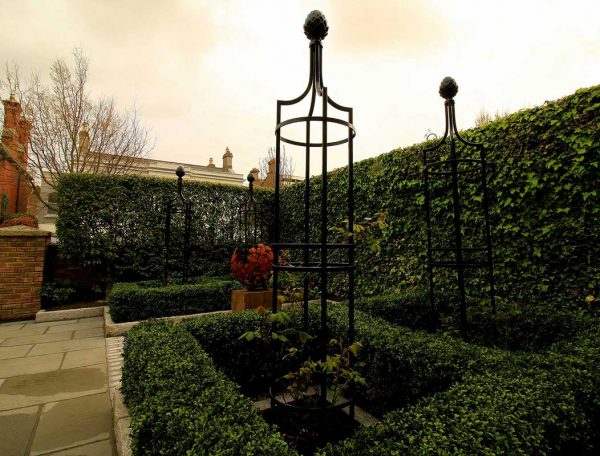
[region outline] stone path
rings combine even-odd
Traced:
[[[4,323],[0,324],[0,456],[61,455],[110,456],[115,454],[112,427],[111,403],[109,398],[106,351],[102,317],[38,323],[32,321]]]

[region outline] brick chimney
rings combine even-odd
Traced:
[[[223,158],[223,169],[227,171],[231,170],[232,168],[232,158],[233,156],[228,147],[226,147],[226,151],[222,158]]]
[[[27,120],[21,117],[22,109],[20,104],[12,94],[9,100],[3,100],[4,110],[4,120],[1,140],[4,152],[6,153],[24,169],[27,169],[28,157],[28,146],[30,137],[31,123]],[[30,192],[26,178],[19,173],[17,167],[7,159],[1,157],[0,162],[0,209],[3,205],[3,200],[7,201],[7,213],[22,212],[28,212],[28,201]]]

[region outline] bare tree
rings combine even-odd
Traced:
[[[89,61],[80,49],[74,49],[73,54],[73,65],[71,69],[63,59],[56,59],[50,67],[50,84],[46,85],[42,83],[38,74],[34,72],[27,81],[23,81],[18,67],[6,65],[5,78],[1,83],[3,89],[7,89],[20,100],[24,115],[32,124],[29,148],[29,169],[18,168],[35,190],[34,180],[41,179],[52,188],[56,188],[57,179],[61,174],[82,172],[116,174],[132,173],[139,165],[140,159],[146,157],[152,148],[148,130],[140,124],[136,108],[123,112],[118,111],[114,99],[107,97],[92,100],[87,89]],[[36,192],[40,201],[50,208],[54,208]]]
[[[282,146],[280,157],[280,173],[282,177],[283,186],[284,185],[291,183],[295,167],[293,160],[286,152],[285,146]],[[269,172],[269,163],[271,160],[275,160],[276,156],[275,148],[271,147],[268,150],[267,155],[259,160],[259,175],[260,179],[264,180]]]

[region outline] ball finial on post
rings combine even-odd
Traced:
[[[447,100],[454,98],[458,91],[458,86],[455,80],[451,77],[445,77],[441,82],[439,90],[439,93],[441,97]]]
[[[182,179],[184,175],[185,177],[185,171],[183,167],[184,166],[179,166],[176,170],[176,172],[175,172],[178,178]]]
[[[320,41],[326,37],[328,33],[329,28],[325,16],[319,10],[314,10],[309,13],[305,21],[304,26],[304,32],[308,39],[318,41]]]

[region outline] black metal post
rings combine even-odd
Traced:
[[[308,85],[301,95],[291,100],[281,100],[277,101],[276,152],[274,226],[273,302],[272,311],[277,313],[277,296],[279,276],[280,271],[304,274],[303,287],[303,326],[308,329],[309,274],[314,273],[319,277],[320,311],[320,322],[318,333],[319,355],[324,362],[327,355],[329,336],[327,313],[328,301],[328,280],[331,273],[343,272],[348,274],[348,338],[351,344],[354,340],[354,239],[351,235],[348,243],[328,243],[329,226],[328,213],[328,147],[348,144],[348,201],[347,214],[349,230],[353,233],[354,225],[354,203],[353,140],[356,134],[353,123],[353,109],[338,104],[329,97],[327,87],[323,85],[322,64],[322,41],[328,33],[328,27],[324,16],[318,11],[313,11],[308,15],[304,27],[305,33],[310,42],[310,68]],[[303,147],[305,152],[304,217],[304,231],[301,243],[281,242],[280,198],[281,186],[281,142]],[[311,192],[310,175],[311,153],[320,148],[322,176],[319,234],[319,239],[311,242],[310,201]],[[299,104],[310,92],[310,105],[307,116],[282,120],[282,107]],[[282,131],[287,125],[305,123],[304,140],[296,140],[282,135]],[[341,139],[331,140],[329,128],[330,123],[345,126],[348,132],[347,136]],[[328,406],[326,377],[321,378],[318,402],[323,412]],[[299,250],[301,261],[295,261],[295,257],[284,264],[279,264],[280,253],[282,249]],[[337,262],[330,261],[329,254],[331,250],[348,250],[347,261]],[[322,133],[320,142],[311,142],[311,122],[320,122]],[[331,117],[329,113],[329,106],[348,115],[348,120]],[[317,96],[322,97],[321,114],[315,114]],[[353,399],[347,402],[344,407],[350,406],[350,414],[354,415]],[[315,252],[315,258],[311,258],[311,252]],[[324,413],[318,419],[323,419]]]
[[[458,87],[454,79],[447,77],[441,83],[439,93],[445,100],[445,131],[442,139],[432,146],[424,149],[423,158],[423,174],[425,190],[425,205],[427,244],[427,251],[430,305],[435,308],[434,289],[434,268],[447,268],[456,270],[457,283],[460,301],[460,331],[463,338],[467,336],[467,326],[465,269],[486,268],[490,291],[489,297],[492,310],[495,313],[495,295],[493,273],[493,254],[489,218],[489,205],[487,191],[487,179],[486,156],[483,144],[468,141],[461,137],[456,124],[454,96],[458,93]],[[463,225],[461,217],[461,207],[462,203],[459,174],[479,171],[483,204],[482,206],[484,222],[484,247],[479,244],[466,247],[463,237]],[[452,194],[453,232],[454,246],[434,247],[433,242],[431,204],[432,200],[430,182],[432,178],[445,178],[450,177],[450,185]],[[479,153],[479,158],[461,158],[457,152],[457,141],[468,147],[474,147]],[[446,160],[438,160],[430,161],[428,156],[445,144],[448,138],[450,157]],[[445,258],[438,260],[433,253],[453,254],[453,259]],[[471,258],[478,253],[483,254],[486,258]],[[460,169],[461,164],[467,169]]]

